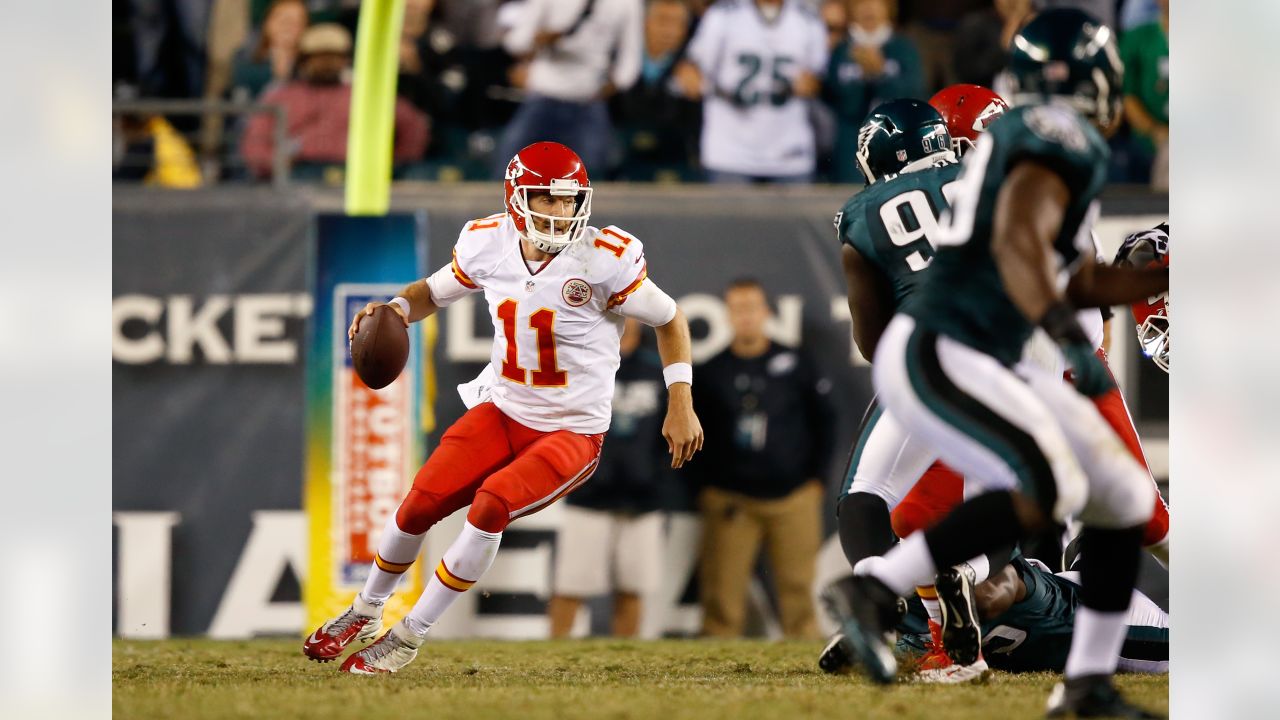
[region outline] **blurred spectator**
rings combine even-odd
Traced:
[[[436,0],[406,0],[400,49],[398,93],[431,118],[433,141],[428,151],[429,155],[444,156],[455,150],[465,150],[465,132],[459,125],[460,106],[468,83],[468,74],[455,34],[440,22],[442,8]]]
[[[252,98],[257,98],[269,84],[287,82],[292,79],[298,61],[301,39],[308,26],[309,17],[307,8],[303,0],[274,0],[257,35],[238,53],[233,62],[233,88],[242,89]]]
[[[583,600],[613,592],[612,635],[622,637],[636,636],[641,620],[643,597],[652,597],[661,585],[663,568],[663,495],[665,444],[660,433],[665,409],[661,362],[655,350],[641,347],[642,325],[628,318],[621,340],[621,362],[616,377],[609,440],[592,479],[566,497],[556,545],[554,594],[548,608],[553,639],[568,636]]]
[[[147,185],[171,188],[195,188],[201,185],[201,175],[194,152],[184,137],[161,116],[122,115],[114,123],[114,151],[115,159],[112,178],[116,181],[141,182]]]
[[[441,24],[449,29],[457,38],[460,45],[483,49],[501,48],[502,43],[502,33],[497,18],[500,8],[513,2],[523,2],[523,0],[439,0],[443,9]]]
[[[827,102],[816,102],[809,105],[811,123],[814,129],[815,139],[817,178],[824,181],[831,181],[833,177],[834,151],[838,125],[835,113]],[[819,8],[820,16],[826,29],[828,59],[848,35],[849,22],[848,15],[848,0],[824,0]]]
[[[701,162],[712,182],[741,183],[760,181],[803,183],[812,181],[815,168],[815,139],[808,112],[809,101],[821,92],[819,77],[827,61],[825,28],[807,4],[798,0],[725,0],[710,7],[703,16],[688,49],[689,62],[681,63],[679,82],[686,93],[700,93],[704,98],[701,140]]]
[[[1135,27],[1158,21],[1161,15],[1160,0],[1124,0],[1121,6],[1119,23],[1121,31],[1126,31]]]
[[[205,42],[210,4],[209,0],[129,0],[133,13],[133,27],[138,76],[141,97],[200,97],[204,92]]]
[[[764,288],[755,280],[741,280],[731,284],[724,296],[734,336],[729,348],[695,369],[694,398],[706,434],[703,455],[694,461],[704,486],[700,498],[704,535],[700,577],[705,636],[734,637],[743,633],[747,588],[763,544],[776,587],[782,629],[788,637],[814,638],[816,627],[811,592],[822,529],[823,480],[834,442],[835,413],[828,397],[830,386],[806,351],[776,345],[765,334],[771,312]]]
[[[529,59],[525,99],[504,131],[495,156],[496,175],[501,178],[510,159],[526,144],[550,139],[564,144],[576,151],[591,172],[605,172],[611,135],[606,99],[616,92],[628,90],[636,80],[641,70],[643,8],[641,0],[527,0],[509,32],[504,37],[504,46],[512,56]]]
[[[857,145],[858,129],[872,108],[891,99],[925,97],[919,56],[912,42],[904,36],[895,33],[890,22],[888,0],[851,0],[851,22],[848,35],[832,54],[827,71],[827,96],[836,116],[837,126],[832,178],[839,183],[860,183],[864,180],[854,161]]]
[[[233,84],[234,59],[241,52],[249,34],[250,0],[212,0],[206,38],[207,53],[203,100],[208,103],[215,103],[225,97]],[[226,119],[222,112],[206,112],[201,120],[199,148],[204,177],[215,178],[220,176],[223,151],[223,131]]]
[[[646,9],[643,52],[640,77],[630,89],[613,97],[611,108],[619,126],[624,158],[619,169],[619,177],[626,180],[691,179],[692,162],[695,157],[700,106],[684,96],[674,78],[674,71],[687,42],[690,25],[690,11],[683,0],[650,0]]]
[[[850,24],[848,13],[849,5],[847,0],[824,0],[820,8],[820,15],[827,32],[827,48],[829,53],[834,51],[837,46],[844,40]]]
[[[990,0],[899,0],[898,7],[903,34],[913,42],[921,61],[923,89],[921,95],[912,97],[926,98],[934,92],[956,82],[953,65],[954,43],[961,18],[973,11],[987,7],[991,4]]]
[[[1125,115],[1133,134],[1130,169],[1131,179],[1138,182],[1150,182],[1158,189],[1168,189],[1167,154],[1168,150],[1169,92],[1168,0],[1159,0],[1161,15],[1157,21],[1131,29],[1121,39],[1120,48],[1124,66]]]
[[[339,25],[326,23],[312,26],[302,35],[297,80],[269,88],[261,98],[262,103],[282,105],[286,111],[287,152],[295,171],[303,177],[319,177],[325,166],[340,165],[346,158],[351,89],[345,78],[350,68],[351,39],[349,33]],[[397,98],[395,108],[394,158],[398,162],[416,160],[422,156],[428,137],[428,118],[402,98]],[[248,167],[256,177],[266,177],[271,173],[273,145],[273,116],[261,112],[250,119],[242,141],[241,151]]]
[[[953,65],[956,82],[992,87],[996,77],[1005,67],[1012,38],[1026,21],[1034,14],[1031,0],[994,0],[994,6],[969,13],[960,22],[955,36]]]

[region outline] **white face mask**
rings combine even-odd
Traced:
[[[892,34],[892,28],[890,24],[886,24],[873,31],[867,31],[856,25],[850,25],[850,34],[856,45],[861,46],[881,47],[888,41]]]
[[[591,187],[579,187],[576,181],[553,179],[550,185],[542,186],[518,186],[512,197],[512,204],[515,211],[525,219],[525,236],[536,248],[549,253],[556,253],[574,242],[582,235],[591,213],[591,196],[593,191]],[[529,190],[546,190],[554,195],[581,194],[582,200],[574,216],[567,217],[536,212],[529,207],[528,194]],[[547,231],[538,230],[535,218],[546,221]]]

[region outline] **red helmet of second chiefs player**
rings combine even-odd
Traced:
[[[1130,307],[1136,324],[1137,335],[1144,353],[1162,370],[1169,373],[1170,342],[1169,299],[1168,292],[1132,303]],[[1116,264],[1123,264],[1141,268],[1156,265],[1169,266],[1169,226],[1167,222],[1153,229],[1133,234],[1125,239],[1116,257]]]
[[[955,84],[941,90],[929,100],[929,104],[937,110],[946,123],[952,138],[952,148],[958,157],[968,149],[973,147],[979,136],[991,122],[1008,110],[1008,104],[993,90],[975,84]]]
[[[523,148],[512,158],[507,167],[504,180],[504,199],[506,208],[517,230],[536,247],[546,252],[557,252],[578,239],[581,235],[591,214],[591,198],[592,190],[586,169],[579,156],[569,148],[557,142],[537,142]],[[528,200],[530,191],[548,193],[553,196],[575,196],[575,213],[569,218],[535,212],[530,208]],[[540,229],[537,220],[543,220],[544,227]]]

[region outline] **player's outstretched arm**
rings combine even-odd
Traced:
[[[1067,288],[1067,296],[1077,308],[1112,306],[1131,303],[1166,292],[1169,286],[1169,270],[1168,266],[1152,268],[1136,268],[1095,263],[1086,263],[1073,276]]]
[[[702,428],[693,407],[691,384],[691,338],[687,320],[683,312],[677,307],[675,314],[669,321],[655,328],[659,352],[668,384],[668,409],[662,428],[662,433],[672,457],[672,467],[678,469],[691,459],[702,447],[704,439]]]

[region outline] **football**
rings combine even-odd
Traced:
[[[373,314],[361,320],[358,329],[351,342],[350,350],[355,370],[363,382],[371,389],[380,389],[392,383],[400,374],[406,365],[409,353],[409,340],[407,330],[399,314],[389,306],[380,306],[374,310]]]

